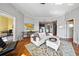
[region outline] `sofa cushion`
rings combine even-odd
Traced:
[[[42,40],[42,38],[46,37],[46,34],[44,33],[39,33],[39,36]]]
[[[37,33],[35,33],[34,36],[39,37],[39,34]]]
[[[33,40],[36,41],[37,41],[37,39],[38,37],[41,41],[39,34],[38,33],[34,33],[34,36],[32,36]]]

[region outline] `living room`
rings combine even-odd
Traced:
[[[2,13],[6,14],[6,13],[12,16],[14,21],[15,18],[15,21],[13,23],[13,35],[14,33],[13,37],[13,41],[18,41],[16,46],[16,48],[14,48],[10,51],[7,52],[1,55],[14,56],[74,56],[79,55],[79,40],[78,33],[79,35],[78,31],[79,33],[78,27],[79,23],[78,22],[79,17],[78,19],[79,11],[79,4],[77,3],[69,3],[59,4],[61,5],[54,3],[18,3],[20,4],[16,3],[17,4],[13,3],[12,4],[2,3],[4,4],[0,4],[0,11],[1,9],[0,13]],[[26,5],[26,9],[25,7]],[[70,53],[71,52],[73,53]]]

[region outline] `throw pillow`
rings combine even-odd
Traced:
[[[49,33],[46,32],[46,36],[49,36]]]
[[[0,52],[4,49],[0,47]]]
[[[40,37],[38,33],[35,33],[34,36],[38,37],[40,40]]]
[[[32,37],[35,42],[36,40],[36,36],[34,36]]]

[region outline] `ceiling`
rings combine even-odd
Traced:
[[[61,16],[68,12],[69,12],[74,9],[78,7],[79,7],[79,4],[77,3],[65,3],[61,4],[51,3],[39,4],[41,3],[13,3],[12,5],[16,8],[22,13],[26,16],[39,17],[56,17]]]

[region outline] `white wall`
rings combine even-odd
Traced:
[[[66,38],[67,36],[66,23],[65,16],[61,16],[57,18],[57,36],[61,37],[62,38]]]
[[[8,14],[16,17],[15,24],[16,22],[15,29],[16,27],[15,32],[15,37],[16,39],[14,40],[18,40],[19,38],[20,35],[21,37],[21,32],[23,32],[24,28],[23,24],[24,26],[24,20],[23,22],[24,18],[23,15],[21,14],[23,13],[21,13],[14,8],[11,4],[5,3],[1,3],[0,6],[0,10],[4,11],[4,12],[8,13]]]
[[[24,17],[24,21],[25,25],[27,23],[33,23],[33,18],[29,17]]]

